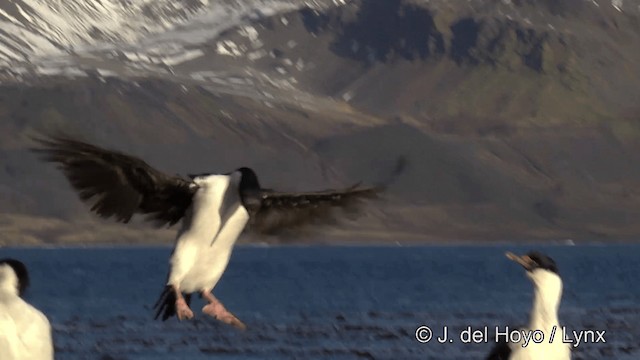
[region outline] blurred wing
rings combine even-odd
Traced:
[[[45,161],[57,163],[74,189],[78,192],[80,199],[86,203],[93,203],[91,210],[103,218],[115,217],[117,221],[127,223],[135,213],[146,214],[149,221],[154,221],[158,227],[166,224],[173,225],[183,217],[192,200],[192,196],[196,189],[195,184],[179,177],[169,176],[153,168],[139,158],[108,150],[83,142],[63,137],[52,137],[44,139],[34,139],[43,147],[31,149],[32,151],[42,154]]]
[[[338,190],[328,190],[317,192],[293,193],[276,192],[262,189],[260,208],[253,212],[249,223],[248,230],[264,234],[274,234],[279,232],[297,228],[311,223],[325,223],[336,220],[337,215],[335,210],[350,211],[357,211],[361,200],[374,197],[383,190],[377,187],[361,187],[357,184],[349,188]]]

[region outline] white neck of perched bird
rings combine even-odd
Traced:
[[[541,330],[545,331],[550,329],[554,326],[559,325],[557,315],[562,293],[563,284],[561,279],[557,274],[547,270],[541,269],[537,269],[527,273],[534,285],[534,294],[533,305],[530,317],[530,329],[535,330]]]
[[[3,263],[0,267],[0,293],[18,295],[18,279],[16,274],[12,267]]]

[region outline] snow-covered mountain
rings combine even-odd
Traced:
[[[208,0],[167,1],[163,0],[145,1],[100,1],[86,0],[72,1],[4,0],[0,12],[0,19],[2,29],[0,59],[2,65],[6,66],[13,63],[42,61],[44,57],[53,57],[65,54],[72,54],[85,48],[100,45],[132,44],[149,35],[169,30],[178,25],[186,23],[198,14],[205,12],[209,4]]]
[[[0,73],[5,80],[28,75],[54,75],[83,76],[87,71],[119,76],[144,75],[148,72],[174,75],[172,67],[202,57],[210,53],[254,60],[264,56],[269,50],[262,49],[261,30],[250,26],[256,19],[273,17],[277,14],[304,8],[313,9],[318,15],[326,9],[350,4],[359,7],[361,1],[345,0],[75,0],[71,1],[51,0],[0,0]],[[455,11],[488,12],[503,17],[527,22],[533,26],[540,25],[562,29],[562,19],[547,19],[548,12],[568,17],[590,7],[604,13],[614,11],[637,15],[640,10],[640,2],[636,0],[564,0],[560,1],[500,0],[414,0],[413,2],[437,12]],[[234,27],[239,28],[246,38],[251,40],[251,46],[237,44],[220,35]],[[197,70],[204,72],[213,70],[201,65]],[[379,3],[399,3],[399,0],[386,0]],[[287,20],[284,16],[281,20],[286,26]]]
[[[61,74],[80,76],[87,70],[100,70],[101,64],[112,71],[104,69],[104,73],[127,75],[127,70],[133,71],[162,69],[203,55],[203,51],[197,47],[214,39],[223,31],[254,19],[305,6],[321,7],[325,4],[321,1],[275,0],[79,0],[70,1],[48,0],[1,0],[0,5],[0,68],[5,75],[34,74],[48,75]],[[246,36],[254,36],[252,32]]]

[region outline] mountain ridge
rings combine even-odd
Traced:
[[[384,202],[372,203],[360,221],[348,220],[342,229],[326,228],[303,239],[249,239],[245,241],[341,241],[366,235],[387,241],[480,240],[532,239],[554,241],[564,239],[609,241],[635,238],[640,230],[634,221],[640,213],[640,172],[637,168],[640,140],[639,108],[636,103],[637,74],[640,70],[640,3],[632,1],[461,1],[356,0],[350,1],[254,1],[244,7],[233,1],[190,7],[199,13],[181,24],[125,45],[91,46],[39,63],[31,58],[6,68],[0,88],[0,221],[4,224],[0,244],[84,243],[132,241],[170,242],[171,232],[160,231],[155,239],[144,225],[130,228],[93,219],[53,167],[40,163],[27,151],[29,135],[37,131],[63,130],[99,144],[140,156],[163,171],[174,173],[228,171],[241,165],[254,167],[267,187],[295,190],[344,186],[359,181],[375,184],[389,177],[401,160],[405,166],[389,187]],[[215,6],[230,6],[226,20],[205,13]],[[190,39],[184,34],[201,34]]]

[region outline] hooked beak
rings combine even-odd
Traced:
[[[519,256],[511,252],[507,252],[506,255],[507,258],[518,263],[522,266],[527,270],[529,271],[535,268],[536,264],[536,262],[527,255],[525,255]]]

